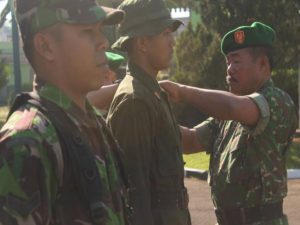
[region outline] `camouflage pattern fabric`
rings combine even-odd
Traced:
[[[71,172],[70,163],[61,148],[57,134],[51,122],[39,111],[28,103],[13,114],[2,128],[0,134],[0,178],[1,182],[0,191],[0,224],[11,225],[34,225],[57,224],[65,225],[78,224],[86,225],[92,224],[89,209],[86,205],[74,182],[74,176]],[[102,126],[96,111],[87,103],[88,112],[84,113],[67,97],[58,89],[58,88],[45,83],[38,91],[39,96],[56,104],[63,109],[82,133],[82,138],[86,140],[93,152],[100,176],[104,197],[103,201],[109,218],[104,225],[124,225],[123,190],[116,164]]]
[[[289,225],[288,222],[288,220],[286,216],[284,216],[281,218],[270,221],[264,222],[260,222],[249,224],[246,225]],[[216,225],[221,225],[217,223]]]
[[[244,207],[253,207],[271,203],[280,202],[287,194],[286,152],[291,142],[297,126],[297,119],[295,107],[290,97],[284,92],[274,86],[272,80],[268,80],[265,84],[255,95],[248,96],[256,102],[260,109],[262,117],[256,127],[247,127],[240,123],[233,121],[220,121],[211,118],[196,128],[199,138],[206,137],[206,148],[211,155],[209,174],[209,182],[211,186],[211,193],[213,202],[216,208],[225,209]],[[267,225],[288,224],[287,220],[283,218],[266,223],[257,223],[252,225]],[[259,100],[265,99],[264,102]],[[207,132],[203,132],[206,128]]]
[[[22,33],[23,40],[41,30],[57,23],[60,22],[71,24],[90,24],[102,21],[106,25],[113,25],[118,23],[122,21],[124,14],[121,10],[115,10],[98,5],[97,0],[15,0],[15,15]]]

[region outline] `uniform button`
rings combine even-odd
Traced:
[[[79,136],[73,136],[73,138],[72,138],[75,144],[79,145],[83,145],[83,139]]]

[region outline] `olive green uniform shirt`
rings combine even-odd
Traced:
[[[133,215],[133,225],[186,225],[190,224],[190,219],[187,207],[187,201],[186,190],[184,187],[184,176],[182,151],[180,130],[176,122],[166,94],[159,87],[158,82],[136,65],[129,63],[129,71],[117,90],[109,111],[107,119],[108,124],[125,153],[125,163],[130,180],[132,184],[132,188],[130,197],[134,212]]]

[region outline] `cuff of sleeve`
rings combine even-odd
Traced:
[[[212,145],[213,131],[210,125],[210,119],[207,120],[194,127],[194,130],[195,128],[197,138],[202,145],[203,145],[205,150],[207,153],[211,153],[212,149]]]
[[[261,94],[257,92],[247,96],[254,101],[258,107],[260,111],[260,117],[255,127],[249,128],[251,127],[247,127],[249,132],[253,135],[257,135],[263,132],[265,129],[270,119],[270,112],[269,105],[265,97]]]

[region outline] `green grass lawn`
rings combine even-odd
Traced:
[[[197,154],[184,155],[184,160],[186,163],[185,167],[197,169],[201,169],[203,170],[208,169],[209,160],[209,156],[205,153],[195,153]],[[291,147],[288,152],[287,165],[288,168],[299,168],[300,170],[300,143],[294,143]],[[6,118],[8,112],[8,108],[6,106],[2,106],[1,108],[0,106],[0,126],[1,128]]]
[[[289,150],[288,149],[287,166],[289,168],[296,168],[300,169],[300,144],[298,141],[297,143],[293,143]]]
[[[204,170],[207,169],[208,169],[209,159],[209,155],[206,155],[208,154],[202,152],[202,153],[191,154],[189,155],[184,155],[184,161],[186,162],[185,167]],[[287,168],[289,169],[293,168],[294,169],[300,169],[300,143],[293,143],[289,150],[288,151],[287,164]]]
[[[203,152],[199,153],[198,153],[186,155],[182,156],[184,157],[184,161],[186,162],[185,167],[190,168],[205,170],[209,169],[208,168],[209,162],[209,155]]]

